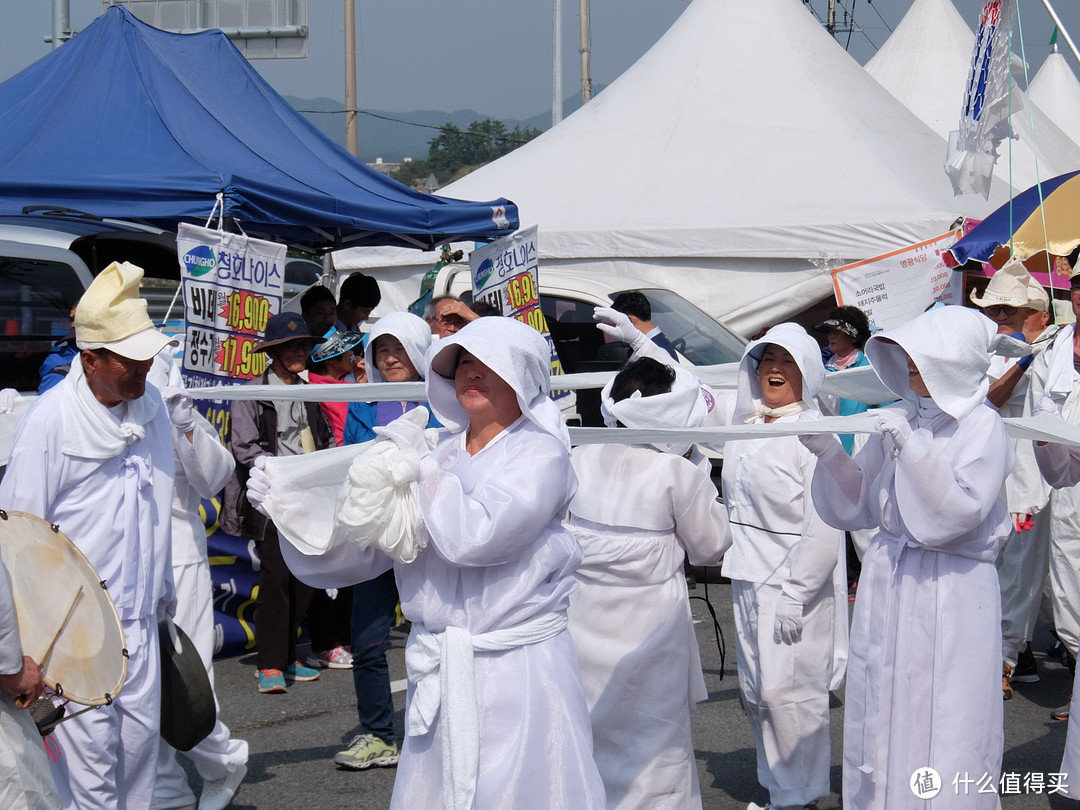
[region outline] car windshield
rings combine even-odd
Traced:
[[[643,289],[639,291],[648,298],[652,309],[652,321],[672,343],[678,352],[695,365],[711,365],[740,362],[744,349],[745,341],[706,313],[673,291],[661,289]]]

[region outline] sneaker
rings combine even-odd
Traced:
[[[284,676],[290,680],[304,682],[319,680],[319,674],[317,670],[303,665],[298,661],[296,661],[286,667],[284,671]]]
[[[1058,639],[1051,647],[1046,649],[1046,656],[1049,658],[1062,658],[1065,650],[1064,644]]]
[[[1011,700],[1013,696],[1013,690],[1010,681],[1013,670],[1012,666],[1006,662],[1003,662],[1002,675],[1002,680],[1003,700]]]
[[[238,791],[241,784],[247,773],[247,765],[241,765],[239,769],[220,779],[212,780],[204,780],[203,788],[199,800],[199,810],[223,810],[227,808]]]
[[[1052,711],[1050,715],[1052,719],[1062,721],[1067,721],[1069,720],[1072,695],[1070,695],[1069,702],[1062,706]]]
[[[305,663],[308,667],[319,669],[325,668],[334,669],[352,669],[352,658],[350,653],[340,646],[338,646],[330,650],[318,652],[313,651],[306,656]]]
[[[353,738],[348,749],[335,755],[334,761],[340,768],[352,770],[361,770],[373,767],[387,767],[397,765],[399,758],[399,749],[395,742],[387,742],[371,734],[362,734]]]
[[[262,669],[257,671],[258,683],[259,693],[286,693],[287,689],[284,677],[282,671],[278,669]]]
[[[1030,643],[1028,643],[1025,649],[1019,653],[1017,663],[1012,673],[1011,681],[1014,683],[1034,683],[1039,682],[1040,678],[1035,658],[1031,649]]]

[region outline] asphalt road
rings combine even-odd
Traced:
[[[240,809],[253,808],[332,810],[339,808],[380,810],[389,806],[395,772],[393,768],[354,772],[337,770],[331,758],[358,732],[350,671],[325,671],[318,682],[294,684],[285,695],[261,695],[256,690],[253,655],[217,661],[215,668],[222,717],[234,734],[250,744],[249,773],[232,807]],[[753,738],[740,704],[735,663],[730,587],[711,583],[707,590],[728,641],[728,658],[722,670],[711,619],[703,602],[691,600],[710,699],[700,705],[693,729],[704,807],[725,810],[742,810],[751,801],[764,804],[769,797],[757,782]],[[1040,683],[1017,685],[1014,699],[1005,703],[1006,746],[1002,772],[1050,774],[1059,772],[1067,724],[1049,719],[1050,710],[1068,701],[1072,683],[1066,667],[1044,655],[1051,637],[1040,628],[1034,645],[1042,677]],[[820,810],[832,810],[840,805],[843,689],[832,699],[832,794],[819,803]],[[390,655],[391,675],[402,689],[394,694],[400,740],[404,706],[404,632],[394,630]],[[1060,795],[1022,793],[1002,796],[1003,808],[1075,808],[1076,803]],[[185,760],[197,795],[201,780]],[[700,583],[691,596],[705,596],[705,586]]]

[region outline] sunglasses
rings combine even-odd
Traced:
[[[1018,307],[1006,305],[992,305],[984,308],[984,312],[991,317],[996,317],[1002,314],[1008,317],[1015,315]]]

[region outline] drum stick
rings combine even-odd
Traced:
[[[83,592],[83,587],[80,585],[64,618],[58,629],[54,635],[45,652],[40,659],[39,666],[44,669],[46,660],[50,655],[54,646],[69,620],[75,607]]]

